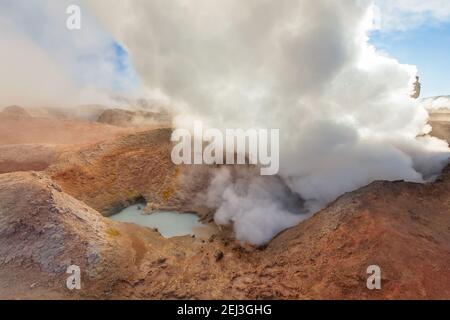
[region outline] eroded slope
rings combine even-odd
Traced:
[[[195,299],[210,298],[246,299],[281,298],[285,299],[332,298],[450,298],[450,231],[449,174],[448,169],[439,181],[428,185],[413,184],[401,182],[377,182],[356,192],[345,195],[310,219],[280,234],[265,248],[242,247],[227,236],[219,235],[209,241],[186,237],[165,239],[152,230],[110,221],[80,202],[60,191],[59,187],[43,174],[23,173],[0,175],[0,296],[10,298],[42,297],[85,298],[191,298]],[[81,265],[83,272],[83,289],[74,293],[65,289],[65,267],[71,263]],[[382,268],[382,291],[371,291],[366,288],[366,268],[373,263]]]

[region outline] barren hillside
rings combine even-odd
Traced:
[[[44,173],[12,173],[0,175],[0,297],[5,298],[181,298],[248,299],[281,298],[296,299],[319,298],[389,298],[450,298],[448,284],[450,280],[450,173],[448,168],[437,181],[426,185],[401,182],[376,182],[357,191],[344,195],[310,219],[280,234],[264,248],[255,248],[237,243],[226,228],[208,241],[189,237],[166,239],[150,229],[112,221],[104,216],[112,213],[143,196],[154,207],[173,207],[183,211],[194,210],[190,201],[208,181],[208,170],[201,169],[180,179],[187,169],[174,167],[170,160],[169,128],[122,136],[72,151],[65,150]],[[83,290],[74,292],[65,289],[66,269],[71,263],[82,267]],[[382,270],[383,288],[379,292],[366,289],[367,266],[378,264]]]

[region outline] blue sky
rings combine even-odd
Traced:
[[[115,63],[114,62],[115,71],[117,75],[117,78],[112,79],[112,85],[114,90],[126,90],[136,88],[139,86],[139,78],[134,69],[131,63],[130,58],[126,50],[118,42],[114,41],[110,44],[112,49]],[[127,78],[127,82],[125,83],[117,80],[123,77]]]
[[[436,23],[419,26],[411,30],[383,32],[378,31],[374,32],[370,35],[370,42],[378,49],[388,54],[403,63],[416,65],[418,67],[422,85],[422,97],[450,94],[450,22],[444,23]]]

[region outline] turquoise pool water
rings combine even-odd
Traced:
[[[179,236],[204,234],[206,229],[210,228],[210,227],[200,222],[198,216],[194,214],[189,214],[166,211],[161,211],[150,214],[144,214],[143,208],[146,206],[137,204],[129,207],[110,217],[112,219],[116,221],[131,223],[150,228],[157,228],[159,232],[163,237],[168,238]]]

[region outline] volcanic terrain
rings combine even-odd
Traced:
[[[205,167],[191,168],[174,166],[170,160],[170,128],[146,129],[125,125],[121,127],[84,120],[64,120],[30,116],[25,110],[14,108],[0,115],[0,234],[0,298],[15,299],[117,299],[360,299],[450,299],[450,167],[446,168],[435,182],[425,184],[379,181],[342,196],[309,219],[279,234],[263,248],[237,243],[230,228],[216,227],[211,220],[213,208],[200,207],[195,197],[205,190],[214,168]],[[165,239],[155,230],[111,220],[107,217],[129,205],[145,199],[148,211],[164,208],[184,212],[196,212],[217,230],[209,240],[188,236]],[[80,266],[82,273],[82,289],[70,291],[66,288],[67,267],[74,264]],[[382,271],[382,289],[370,291],[366,288],[367,268],[371,265],[379,265]],[[440,130],[439,136],[449,139],[448,131]]]

